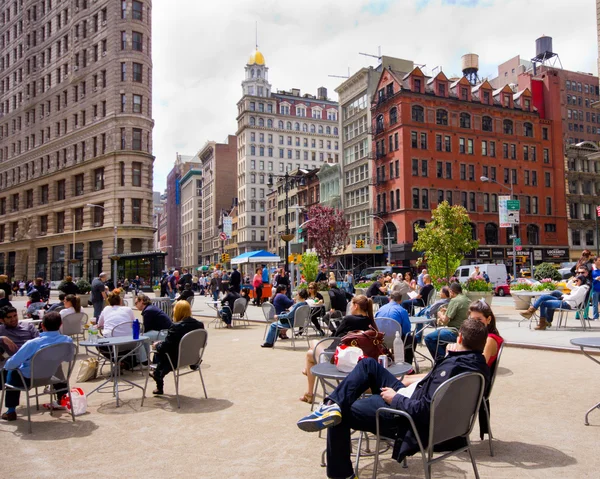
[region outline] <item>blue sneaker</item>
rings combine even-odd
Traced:
[[[322,404],[319,408],[307,416],[298,421],[297,424],[300,429],[307,432],[316,432],[329,427],[334,426],[340,423],[342,419],[341,410],[337,404],[333,403],[334,404],[326,405]]]

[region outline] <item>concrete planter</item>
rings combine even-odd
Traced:
[[[471,301],[475,301],[479,300],[483,298],[487,304],[491,306],[492,305],[493,297],[493,293],[491,292],[465,292],[465,294]]]
[[[155,297],[159,298],[160,296],[161,298],[161,291],[159,290],[154,290]]]
[[[355,288],[355,295],[365,295],[366,291],[366,289],[364,288]]]
[[[527,296],[523,296],[519,295],[519,291],[511,291],[511,295],[514,301],[515,307],[515,309],[520,310],[525,310],[529,308],[531,304],[531,297]]]
[[[87,293],[89,294],[79,294],[78,296],[80,299],[81,307],[87,307],[90,300],[91,294]]]
[[[322,294],[325,308],[326,311],[329,311],[331,307],[331,302],[330,298],[329,293],[328,291],[323,291],[319,292]]]

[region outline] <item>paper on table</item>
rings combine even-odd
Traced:
[[[409,298],[411,299],[415,299],[418,295],[418,293],[413,291],[409,291],[408,294]]]

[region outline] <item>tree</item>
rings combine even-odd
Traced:
[[[534,274],[534,278],[539,281],[546,279],[550,279],[556,281],[560,281],[562,278],[561,274],[559,273],[552,263],[540,263],[535,269]]]
[[[334,254],[340,249],[344,248],[347,244],[348,234],[350,223],[345,220],[343,212],[327,206],[317,204],[308,210],[308,221],[305,227],[307,231],[309,241],[316,251],[322,261],[327,264],[331,264]]]
[[[318,273],[319,260],[317,254],[312,252],[305,252],[302,256],[302,273],[308,283],[315,281]]]
[[[435,276],[449,279],[464,257],[466,253],[478,247],[479,241],[472,239],[472,230],[470,224],[470,219],[464,207],[457,205],[451,206],[444,200],[432,213],[432,219],[423,227],[414,227],[419,239],[413,243],[413,251],[422,251],[427,261],[429,273]]]

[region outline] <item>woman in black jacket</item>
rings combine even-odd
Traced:
[[[153,392],[154,395],[163,395],[164,376],[172,371],[171,363],[177,368],[179,345],[182,338],[189,332],[199,329],[204,329],[204,324],[192,317],[191,306],[187,301],[178,301],[174,308],[173,315],[173,324],[169,329],[168,333],[164,341],[153,343],[156,350],[154,357],[156,365],[156,369],[151,375],[154,379],[156,383],[156,388]]]
[[[363,295],[359,295],[352,298],[351,303],[350,315],[345,316],[340,324],[335,330],[333,334],[334,337],[343,337],[349,332],[358,330],[365,331],[372,327],[377,330],[374,318],[372,300]],[[312,403],[315,378],[311,373],[311,369],[315,364],[313,357],[313,351],[317,342],[313,341],[306,355],[306,364],[303,372],[307,377],[307,392],[298,399],[304,402]]]
[[[74,284],[72,276],[66,276],[64,282],[59,286],[59,290],[63,292],[66,295],[74,295],[79,294],[79,289],[75,283]]]

